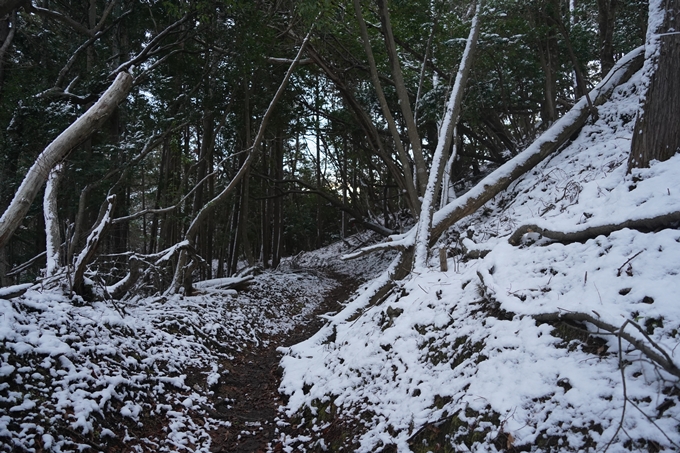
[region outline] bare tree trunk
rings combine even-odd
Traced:
[[[440,184],[445,157],[453,130],[460,114],[464,90],[473,61],[480,29],[480,17],[483,6],[483,0],[478,0],[475,15],[472,20],[471,28],[455,81],[440,130],[436,149],[433,158],[426,190],[423,197],[421,213],[418,221],[414,261],[414,268],[426,268],[429,248],[429,240],[437,190]]]
[[[645,73],[650,76],[649,86],[643,103],[642,110],[637,119],[632,140],[628,168],[648,167],[652,160],[665,161],[680,151],[680,9],[680,0],[664,0],[665,9],[664,20],[660,30],[648,30],[648,39],[647,46],[657,46],[658,51],[646,51],[649,57],[645,63]],[[650,2],[650,19],[654,17],[653,2]]]
[[[43,212],[46,230],[46,276],[50,277],[63,265],[61,249],[62,240],[59,227],[57,196],[57,191],[59,182],[63,173],[63,164],[59,163],[53,168],[49,175],[45,190],[43,205]]]
[[[28,172],[9,206],[0,219],[0,249],[4,246],[21,223],[35,197],[46,180],[52,168],[65,158],[74,147],[93,134],[103,123],[127,95],[132,86],[132,76],[126,72],[121,72],[99,100],[55,139],[38,157]]]
[[[428,175],[427,166],[423,156],[420,139],[405,84],[396,49],[396,45],[391,26],[390,18],[386,0],[378,0],[377,2],[389,60],[394,83],[403,117],[406,123],[407,132],[413,153],[414,160],[416,167],[416,178],[419,189],[419,195],[424,195],[428,181]]]
[[[320,191],[322,186],[321,183],[322,179],[321,168],[321,153],[320,149],[321,145],[320,134],[320,120],[318,112],[317,112],[315,120],[315,134],[316,160],[315,164],[316,172],[316,188]],[[316,235],[315,248],[318,249],[322,247],[322,221],[321,214],[322,198],[319,196],[316,197]],[[317,82],[315,92],[316,101],[318,104],[319,100],[318,84]]]
[[[279,129],[274,150],[274,188],[273,192],[274,196],[272,208],[272,267],[275,268],[279,266],[281,255],[282,216],[282,202],[279,185],[283,175],[283,166],[284,142],[283,131]]]
[[[541,117],[544,124],[548,126],[557,120],[557,71],[559,66],[558,57],[557,29],[556,24],[559,17],[560,5],[559,0],[548,0],[541,4],[536,20],[537,24],[545,26],[547,35],[543,40],[539,38],[538,42],[539,58],[544,71],[545,78],[544,85],[544,100],[542,106]]]
[[[270,233],[271,215],[271,201],[272,191],[270,186],[271,182],[270,158],[268,154],[272,147],[263,147],[262,152],[262,175],[264,176],[261,180],[263,197],[261,201],[261,259],[264,269],[268,269],[271,255],[271,237]]]
[[[613,37],[615,25],[616,10],[618,5],[618,0],[598,0],[598,19],[599,41],[599,51],[602,78],[611,70],[614,65],[614,54]]]
[[[255,262],[248,234],[248,228],[250,209],[250,205],[249,201],[250,195],[250,170],[248,169],[243,178],[241,186],[241,193],[238,230],[239,240],[241,243],[249,266],[253,266]],[[245,116],[244,121],[246,146],[249,148],[253,145],[251,134],[251,118],[250,97],[251,93],[250,78],[250,73],[244,80],[245,84],[244,89],[244,104]],[[238,258],[238,248],[235,252]],[[234,272],[237,267],[234,264]],[[236,258],[235,264],[238,262]]]

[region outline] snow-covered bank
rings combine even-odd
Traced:
[[[623,339],[619,349],[619,336],[597,329],[594,325],[563,320],[537,321],[533,315],[583,312],[617,328],[629,320],[642,327],[640,332],[629,322],[625,332],[680,364],[673,354],[679,342],[680,320],[677,296],[680,285],[680,232],[674,228],[649,233],[626,229],[580,243],[540,245],[529,242],[519,247],[508,244],[507,237],[520,225],[535,224],[561,232],[680,211],[680,157],[626,174],[630,137],[637,110],[640,74],[616,90],[610,102],[600,107],[598,120],[588,124],[567,148],[526,175],[474,215],[458,223],[439,243],[449,248],[449,272],[438,271],[432,259],[430,270],[404,279],[380,305],[369,306],[370,292],[380,281],[366,287],[314,337],[285,351],[282,392],[290,397],[285,412],[299,427],[298,436],[282,438],[290,451],[340,450],[386,451],[595,451],[676,450],[680,444],[680,406],[677,377],[667,373]],[[462,244],[487,251],[483,258],[462,258]]]

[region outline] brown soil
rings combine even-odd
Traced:
[[[275,418],[280,415],[276,409],[283,403],[278,392],[281,377],[279,367],[281,355],[276,349],[280,346],[289,346],[300,342],[310,337],[322,327],[324,322],[318,315],[339,310],[341,305],[358,286],[359,282],[350,279],[342,275],[330,273],[329,276],[337,281],[338,285],[326,295],[324,300],[306,323],[293,329],[287,334],[268,338],[269,346],[251,349],[237,356],[233,360],[223,364],[230,372],[222,377],[214,392],[213,400],[217,413],[213,415],[230,422],[231,427],[221,427],[213,433],[212,452],[247,453],[265,452],[270,448],[277,449],[275,437]]]

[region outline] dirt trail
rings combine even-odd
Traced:
[[[223,376],[214,392],[214,404],[219,417],[232,423],[230,427],[221,427],[213,433],[213,442],[212,451],[216,453],[245,453],[266,452],[268,447],[274,440],[277,409],[282,403],[277,390],[280,383],[279,362],[281,355],[276,349],[280,346],[289,346],[300,342],[310,337],[322,327],[324,322],[318,315],[339,310],[341,305],[358,286],[359,282],[341,274],[327,272],[327,276],[337,281],[337,286],[329,292],[307,322],[295,328],[287,334],[267,338],[269,342],[267,347],[252,348],[224,364],[230,372]]]

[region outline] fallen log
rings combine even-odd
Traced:
[[[585,98],[582,98],[572,109],[555,123],[523,152],[500,167],[485,178],[476,186],[464,195],[445,206],[434,215],[429,244],[430,248],[446,230],[457,222],[475,212],[486,203],[508,187],[513,182],[536,166],[548,156],[558,150],[583,127],[592,112]],[[594,105],[601,105],[607,101],[617,86],[625,82],[642,67],[644,60],[644,45],[623,57],[600,84],[589,93]]]
[[[565,244],[577,242],[583,242],[601,235],[607,236],[612,233],[627,228],[642,231],[654,231],[659,229],[675,227],[680,223],[680,212],[671,212],[649,218],[633,219],[628,219],[620,223],[589,226],[573,231],[556,231],[541,227],[535,224],[524,225],[515,230],[508,240],[511,245],[519,245],[524,235],[528,233],[536,233],[545,238]]]

